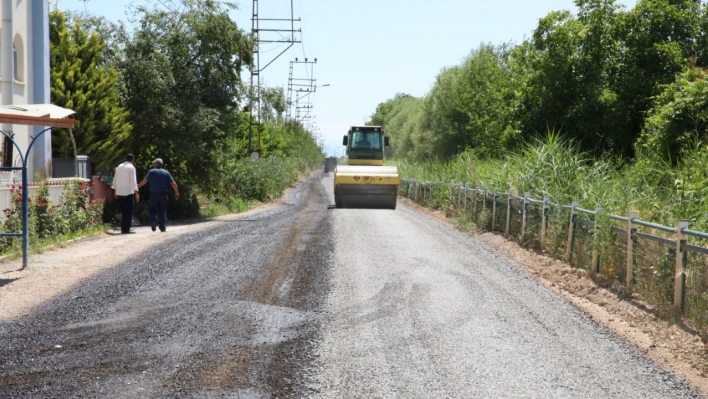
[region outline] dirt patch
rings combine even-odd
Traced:
[[[599,324],[609,329],[665,369],[674,373],[703,395],[708,395],[708,347],[698,334],[675,317],[666,316],[634,294],[625,291],[624,287],[617,284],[613,287],[607,286],[584,270],[575,268],[564,262],[548,257],[543,254],[522,248],[517,242],[506,239],[503,235],[495,233],[485,233],[475,236],[478,240],[493,248],[504,258],[533,275],[542,284],[557,293],[565,300],[590,316]],[[440,211],[432,211],[418,205],[407,199],[398,199],[407,207],[430,216],[451,227],[455,227],[453,220]]]
[[[63,248],[55,247],[40,254],[32,255],[26,269],[17,272],[21,267],[21,259],[8,260],[0,264],[0,322],[19,318],[64,293],[95,275],[145,251],[155,246],[172,240],[181,235],[195,231],[208,228],[227,221],[243,218],[278,206],[282,201],[260,205],[249,211],[239,214],[225,215],[205,221],[187,224],[169,225],[166,233],[152,232],[149,226],[134,227],[136,234],[122,235],[117,231],[111,231],[92,237],[74,241]]]

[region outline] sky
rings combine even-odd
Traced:
[[[266,85],[287,87],[290,61],[318,58],[314,68],[314,77],[318,86],[329,85],[317,89],[312,98],[313,129],[321,134],[327,155],[342,155],[341,137],[347,132],[349,126],[363,124],[375,110],[377,105],[399,93],[422,97],[429,91],[442,68],[459,64],[474,49],[482,43],[497,44],[522,41],[532,33],[541,17],[558,10],[576,10],[572,0],[275,0],[258,0],[260,18],[289,18],[291,1],[294,5],[294,17],[302,20],[296,24],[303,32],[295,35],[303,42],[289,49],[262,72],[261,79]],[[154,0],[53,0],[61,10],[85,11],[115,20],[127,20],[127,9],[132,4],[160,4]],[[231,16],[241,29],[250,31],[252,1],[237,0],[238,9],[231,11]],[[285,48],[270,44],[261,47],[262,67]],[[310,77],[302,64],[295,64],[294,77],[305,78]],[[633,7],[637,0],[618,0],[628,8]],[[275,27],[262,22],[261,28]],[[246,72],[242,77],[246,80],[250,77]]]

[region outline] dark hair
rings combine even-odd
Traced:
[[[135,160],[135,156],[132,154],[128,154],[125,156],[125,160],[130,162]]]

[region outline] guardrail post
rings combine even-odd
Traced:
[[[475,187],[474,196],[474,200],[473,209],[475,220],[476,222],[477,218],[477,201],[478,203],[477,196],[479,191],[479,187],[477,186]]]
[[[453,205],[453,194],[454,180],[452,180],[449,185],[448,191],[447,198],[451,206]]]
[[[687,242],[687,235],[682,230],[689,228],[689,222],[685,220],[680,220],[677,228],[676,247],[675,279],[674,284],[674,305],[678,310],[683,311],[685,299],[686,278],[687,252],[682,248]]]
[[[519,238],[520,240],[524,237],[526,233],[527,221],[527,211],[528,201],[530,194],[528,192],[524,194],[524,198],[522,214],[522,222],[521,235]]]
[[[467,198],[468,190],[469,188],[467,182],[464,186],[464,197],[463,195],[464,201],[464,206],[463,208],[466,214],[467,211]]]
[[[496,218],[496,203],[497,193],[497,189],[495,189],[493,193],[493,207],[492,214],[491,231],[494,231],[494,226]]]
[[[598,221],[599,217],[604,208],[598,205],[595,209],[594,227],[593,236],[593,240],[592,261],[590,269],[591,273],[600,273],[600,256],[598,248],[598,234],[599,230]]]
[[[511,203],[512,199],[511,195],[511,191],[509,189],[509,193],[507,195],[507,210],[506,215],[505,234],[508,236],[510,233],[510,228],[511,208]]]
[[[483,189],[483,203],[482,212],[485,212],[486,208],[487,194],[487,190],[485,189],[487,188]]]
[[[628,218],[627,239],[627,248],[626,271],[626,285],[629,290],[633,289],[634,277],[633,269],[634,267],[633,235],[635,229],[633,222],[633,220],[638,218],[638,212],[629,212]]]
[[[545,249],[545,243],[547,231],[547,225],[548,215],[550,207],[549,203],[550,201],[550,196],[546,195],[543,199],[543,208],[541,226],[541,249]]]
[[[579,204],[577,201],[573,201],[571,205],[571,211],[569,219],[569,229],[567,246],[566,251],[566,259],[569,263],[571,260],[572,250],[574,241],[575,231],[575,219],[577,215],[577,211],[575,208],[579,206]]]

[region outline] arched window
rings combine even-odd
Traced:
[[[13,44],[13,77],[15,81],[23,82],[25,77],[24,47],[22,38],[19,34],[15,36]]]

